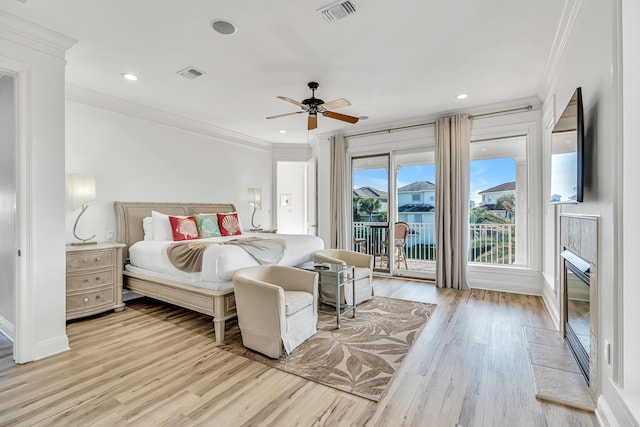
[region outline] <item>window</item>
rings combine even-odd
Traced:
[[[417,202],[421,201],[420,200],[420,194],[412,194],[412,201]]]
[[[414,217],[414,222],[418,223],[422,223],[422,214],[415,214]]]
[[[471,143],[470,182],[471,207],[470,212],[470,226],[469,261],[475,263],[509,265],[527,265],[527,230],[526,157],[526,136]]]

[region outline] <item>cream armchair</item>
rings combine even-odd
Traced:
[[[317,320],[318,278],[316,273],[290,267],[272,265],[242,268],[233,275],[233,282],[238,320],[244,346],[259,352],[271,358],[279,358],[283,351],[289,353],[307,339],[316,334]]]
[[[314,252],[314,262],[319,263],[327,263],[353,265],[355,268],[355,282],[356,294],[355,303],[358,304],[370,299],[373,294],[372,279],[374,257],[370,255],[348,250],[334,249],[326,249]],[[353,292],[351,286],[345,286],[341,304],[346,303],[350,305],[353,303]],[[335,290],[331,287],[322,287],[323,300],[335,301]]]

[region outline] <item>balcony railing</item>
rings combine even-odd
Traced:
[[[469,261],[474,262],[492,264],[513,264],[515,260],[515,224],[469,224],[470,239],[469,244]],[[435,223],[408,223],[410,231],[407,237],[405,247],[408,260],[436,261],[436,240]],[[354,250],[379,255],[385,250],[384,242],[388,232],[388,223],[376,222],[357,222],[353,224]]]

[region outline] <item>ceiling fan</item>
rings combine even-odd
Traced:
[[[352,105],[348,100],[341,98],[325,103],[324,101],[315,97],[315,91],[320,85],[316,82],[309,82],[308,86],[312,91],[312,97],[299,102],[287,97],[279,96],[277,98],[287,101],[302,108],[302,111],[299,111],[266,117],[266,119],[271,119],[293,115],[308,112],[308,130],[312,130],[317,128],[317,115],[321,114],[326,117],[352,123],[357,123],[360,118],[334,112],[328,110]]]

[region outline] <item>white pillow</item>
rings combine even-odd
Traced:
[[[154,240],[153,226],[152,217],[145,217],[143,220],[144,239],[145,241],[150,240]]]
[[[166,241],[173,241],[173,235],[169,219],[169,215],[160,213],[156,211],[152,211],[152,219],[153,239],[157,241],[159,240]],[[178,218],[187,218],[187,216],[171,215]]]

